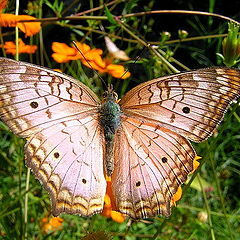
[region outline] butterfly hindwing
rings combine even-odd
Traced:
[[[223,117],[224,114],[230,103],[240,95],[240,81],[239,79],[240,71],[235,69],[223,68],[216,68],[199,69],[195,71],[177,74],[152,80],[141,84],[129,91],[122,99],[119,103],[124,113],[131,116],[151,122],[156,122],[165,127],[193,141],[199,142],[210,136]]]
[[[60,212],[65,212],[73,214],[77,213],[84,216],[88,216],[101,211],[103,207],[103,202],[106,189],[106,183],[103,172],[103,166],[102,162],[103,156],[103,142],[100,141],[101,137],[101,133],[96,120],[91,117],[67,121],[57,124],[42,130],[35,134],[28,142],[25,149],[27,164],[33,171],[36,177],[42,182],[45,187],[51,194],[53,205],[53,214],[58,216]]]
[[[195,156],[195,152],[190,143],[183,137],[163,127],[130,117],[123,117],[121,129],[116,135],[116,139],[114,152],[115,156],[115,162],[114,171],[112,177],[112,189],[117,209],[124,213],[129,215],[134,218],[143,218],[155,216],[159,214],[169,216],[171,208],[171,200],[181,184],[186,181],[187,176],[193,169],[193,160]]]

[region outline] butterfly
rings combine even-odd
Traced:
[[[240,70],[220,67],[207,68],[158,78],[140,84],[131,90],[118,102],[117,95],[111,86],[104,92],[102,101],[85,85],[71,77],[40,66],[0,57],[0,117],[13,133],[22,138],[27,138],[25,149],[26,164],[50,194],[52,202],[53,214],[58,215],[63,212],[85,216],[89,216],[102,211],[106,189],[106,176],[110,176],[113,197],[118,211],[137,219],[151,217],[158,215],[169,216],[171,212],[171,201],[179,186],[186,181],[187,177],[193,170],[193,161],[196,156],[195,151],[189,141],[200,142],[211,136],[232,101],[237,99],[240,94]]]

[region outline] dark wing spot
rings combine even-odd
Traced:
[[[35,109],[36,108],[38,107],[38,103],[34,101],[30,103],[30,106]]]
[[[139,181],[136,182],[136,187],[140,187],[141,186],[141,182]]]
[[[60,154],[57,152],[55,152],[54,155],[55,158],[59,158]]]
[[[184,111],[182,112],[187,114],[190,113],[190,108],[188,107],[183,107],[182,111]]]
[[[83,178],[82,181],[83,184],[86,184],[87,182],[87,180]]]
[[[167,162],[167,158],[166,157],[162,157],[162,162],[165,163]]]

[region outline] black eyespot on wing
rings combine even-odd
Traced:
[[[60,154],[57,152],[55,152],[54,155],[55,158],[59,158]]]
[[[162,157],[162,162],[165,163],[167,162],[167,158],[166,157]]]
[[[35,109],[38,107],[38,103],[34,101],[30,103],[30,106]]]
[[[190,108],[188,107],[183,107],[182,111],[184,111],[182,112],[187,114],[190,113]]]
[[[141,182],[139,181],[136,182],[136,187],[140,187],[141,186]]]

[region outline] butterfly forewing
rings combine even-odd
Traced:
[[[98,98],[91,90],[81,83],[66,75],[55,72],[48,69],[33,65],[3,58],[0,58],[0,116],[13,132],[22,137],[27,137],[42,128],[45,128],[62,121],[64,119],[83,118],[89,111],[96,112],[100,104]]]
[[[42,67],[3,58],[0,58],[0,115],[3,120],[15,134],[21,137],[28,137],[28,141],[25,148],[25,155],[27,160],[27,164],[33,171],[35,175],[43,184],[46,189],[50,192],[53,203],[53,213],[57,216],[60,212],[77,213],[86,216],[91,215],[102,210],[104,197],[106,189],[106,182],[104,177],[103,164],[103,151],[104,139],[101,135],[98,122],[98,109],[100,104],[99,100],[91,90],[79,82],[65,75]]]
[[[162,126],[172,130],[189,139],[198,142],[203,140],[210,136],[215,128],[221,120],[230,103],[240,95],[240,82],[239,78],[240,72],[239,70],[224,68],[209,68],[207,69],[202,69],[190,72],[173,75],[152,80],[139,85],[127,93],[120,102],[121,108],[126,115],[135,116],[140,119],[145,119],[145,121],[156,122]]]

